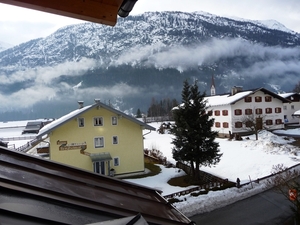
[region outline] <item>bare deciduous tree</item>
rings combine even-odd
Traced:
[[[253,114],[245,115],[243,116],[241,120],[242,124],[246,125],[245,126],[245,129],[254,134],[255,134],[256,140],[258,140],[258,135],[261,131],[266,129],[267,128],[265,125],[265,115],[259,115],[252,113]]]
[[[275,185],[275,190],[277,191],[286,197],[292,204],[292,209],[295,214],[295,217],[298,223],[300,220],[300,199],[299,201],[300,195],[299,197],[300,185],[299,180],[300,172],[295,169],[289,169],[283,166],[283,164],[279,164],[274,166],[273,165],[272,173],[273,177],[269,178],[267,183],[270,187],[274,187]]]
[[[300,93],[300,80],[295,86],[293,90],[293,92]]]

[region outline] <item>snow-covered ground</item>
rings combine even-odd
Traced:
[[[300,149],[289,144],[295,139],[284,136],[278,136],[270,132],[265,131],[259,134],[259,140],[256,141],[253,135],[249,136],[249,140],[245,138],[241,141],[230,141],[227,139],[216,139],[220,145],[220,150],[223,155],[219,164],[211,167],[202,167],[201,170],[235,182],[238,177],[241,181],[241,184],[267,176],[271,174],[274,165],[282,164],[286,167],[290,167],[300,163]],[[191,216],[200,213],[209,211],[229,204],[266,190],[267,186],[262,180],[259,184],[253,183],[239,188],[232,188],[221,191],[211,191],[207,194],[196,197],[192,197],[189,195],[177,197],[183,201],[173,205],[187,216]],[[168,180],[173,177],[184,175],[184,172],[175,168],[166,168],[160,165],[162,172],[156,176],[139,179],[125,179],[128,181],[160,190],[163,196],[191,188],[191,187],[184,188],[171,186],[167,184]],[[175,163],[172,157],[172,144],[171,146],[172,135],[168,134],[160,134],[156,131],[145,135],[144,146],[149,149],[158,149],[166,156],[168,161]],[[15,123],[0,123],[0,138],[7,138],[20,136],[27,123],[20,123],[20,121]],[[281,135],[300,135],[300,129],[297,128],[289,130],[283,130],[275,132]],[[29,140],[16,140],[8,142],[10,145],[21,146]],[[151,123],[150,125],[157,128],[162,124],[160,123]]]
[[[223,178],[227,178],[231,181],[235,181],[239,176],[241,184],[267,176],[271,174],[274,166],[282,164],[286,167],[290,167],[300,163],[300,149],[289,144],[295,139],[284,136],[278,136],[270,132],[265,131],[259,134],[259,140],[256,141],[254,135],[249,136],[249,140],[245,138],[241,141],[230,141],[227,139],[216,139],[220,145],[220,150],[223,155],[219,164],[211,167],[203,167],[200,169]],[[188,217],[203,212],[207,212],[264,191],[269,187],[262,181],[258,184],[254,183],[239,188],[232,188],[221,191],[210,191],[207,195],[203,195],[196,197],[191,197],[189,194],[178,198],[184,201],[173,204]],[[167,195],[176,192],[191,188],[174,187],[167,184],[168,180],[173,177],[182,175],[184,172],[179,173],[177,169],[172,168],[168,169],[161,166],[162,170],[161,173],[153,177],[138,179],[126,179],[129,181],[157,189],[161,190],[163,195]],[[172,147],[171,143],[172,135],[168,134],[160,134],[156,131],[146,135],[144,143],[146,149],[159,149],[166,156],[168,161],[175,163],[172,157]],[[300,135],[300,128],[280,132],[281,135],[285,133],[292,135]],[[151,126],[158,128],[161,123],[152,123]]]

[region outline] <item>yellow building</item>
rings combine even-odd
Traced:
[[[39,138],[45,138],[47,135],[49,139],[49,156],[51,160],[94,172],[105,175],[116,175],[136,173],[144,171],[144,158],[143,135],[143,129],[154,130],[156,129],[140,121],[96,100],[95,104],[83,107],[83,102],[79,102],[79,108],[47,125],[41,129],[38,135]]]

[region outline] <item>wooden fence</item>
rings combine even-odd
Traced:
[[[189,194],[194,191],[207,190],[211,189],[215,187],[221,187],[225,184],[231,183],[231,184],[236,186],[236,183],[232,182],[227,179],[222,179],[207,173],[203,171],[200,171],[200,174],[204,175],[209,182],[205,184],[192,188],[178,192],[174,193],[164,196],[164,198],[168,199]],[[300,164],[297,164],[293,166],[277,173],[272,174],[264,177],[253,180],[251,180],[248,182],[239,185],[239,188],[243,186],[248,185],[254,183],[258,183],[264,180],[270,179],[271,178],[282,173],[284,173],[288,171],[298,171],[299,174],[300,172]],[[187,165],[179,162],[176,165],[176,167],[183,169],[186,173],[190,172],[191,168]]]
[[[215,176],[211,174],[207,173],[203,171],[199,171],[200,173],[200,175],[203,181],[203,184],[197,185],[197,187],[195,187],[185,190],[174,193],[165,196],[163,197],[167,199],[169,198],[173,198],[177,196],[181,196],[189,194],[192,192],[196,191],[212,189],[212,188],[221,187],[225,185],[226,184],[227,185],[231,183],[231,186],[236,185],[234,182],[228,181],[228,179],[223,179]],[[188,174],[192,173],[191,172],[191,167],[181,162],[177,162],[176,165],[176,167],[181,169],[187,173]]]

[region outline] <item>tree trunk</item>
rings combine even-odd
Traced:
[[[200,169],[199,171],[200,167],[200,164],[197,160],[195,163],[195,172],[193,177],[195,181],[200,181]]]
[[[191,169],[191,173],[189,175],[193,177],[195,176],[195,171],[194,164],[193,160],[190,161]]]

